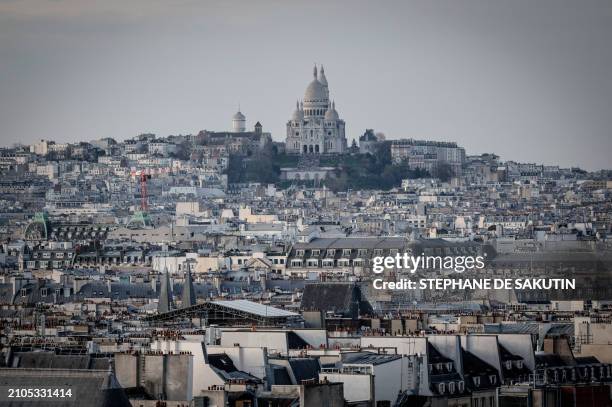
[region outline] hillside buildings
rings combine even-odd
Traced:
[[[288,128],[286,151],[257,121],[250,131],[244,113],[236,112],[225,130],[166,136],[143,134],[122,141],[109,138],[65,144],[48,141],[0,149],[0,382],[7,386],[70,386],[81,405],[102,406],[398,406],[527,407],[610,406],[612,375],[612,243],[612,183],[609,171],[595,172],[503,160],[495,154],[467,155],[456,143],[387,139],[370,129],[348,150],[344,124],[336,113],[322,68],[317,71]],[[495,289],[376,289],[373,278],[394,282],[404,279],[576,279],[575,290]],[[478,256],[484,260],[482,269],[451,269],[433,264],[411,271],[392,264],[375,275],[376,258],[394,258],[405,255],[450,259],[455,265]],[[388,186],[356,183],[345,188],[333,183],[336,178],[364,182],[365,166],[377,167]]]

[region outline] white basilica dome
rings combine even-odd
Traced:
[[[305,92],[304,101],[305,103],[312,102],[327,102],[327,94],[324,86],[318,79],[314,79],[308,86]]]

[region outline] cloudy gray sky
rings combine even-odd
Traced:
[[[70,141],[109,137],[124,139],[146,131],[161,135],[194,133],[201,129],[227,130],[239,102],[250,128],[258,119],[276,140],[283,140],[285,124],[309,81],[314,63],[323,63],[340,116],[346,120],[349,140],[371,127],[391,138],[414,138],[458,141],[469,153],[496,152],[504,159],[581,166],[588,169],[612,168],[612,0],[503,0],[341,1],[127,0],[0,0],[0,139],[4,145],[43,138]]]

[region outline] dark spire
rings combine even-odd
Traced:
[[[185,274],[182,299],[182,303],[181,307],[184,308],[189,307],[196,304],[195,293],[189,264],[187,264],[187,270]]]
[[[164,267],[163,276],[162,276],[160,292],[158,303],[158,313],[162,313],[170,311],[172,308],[172,297],[170,284],[168,272],[167,267]]]

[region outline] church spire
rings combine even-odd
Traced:
[[[160,294],[158,302],[158,313],[162,313],[170,311],[172,308],[172,299],[170,283],[167,267],[164,267],[163,275],[161,283]]]
[[[316,64],[315,64],[313,69],[313,73],[314,79],[318,79],[317,68]]]
[[[189,264],[187,264],[187,269],[185,273],[185,279],[183,288],[182,303],[182,309],[196,304],[195,293]]]

